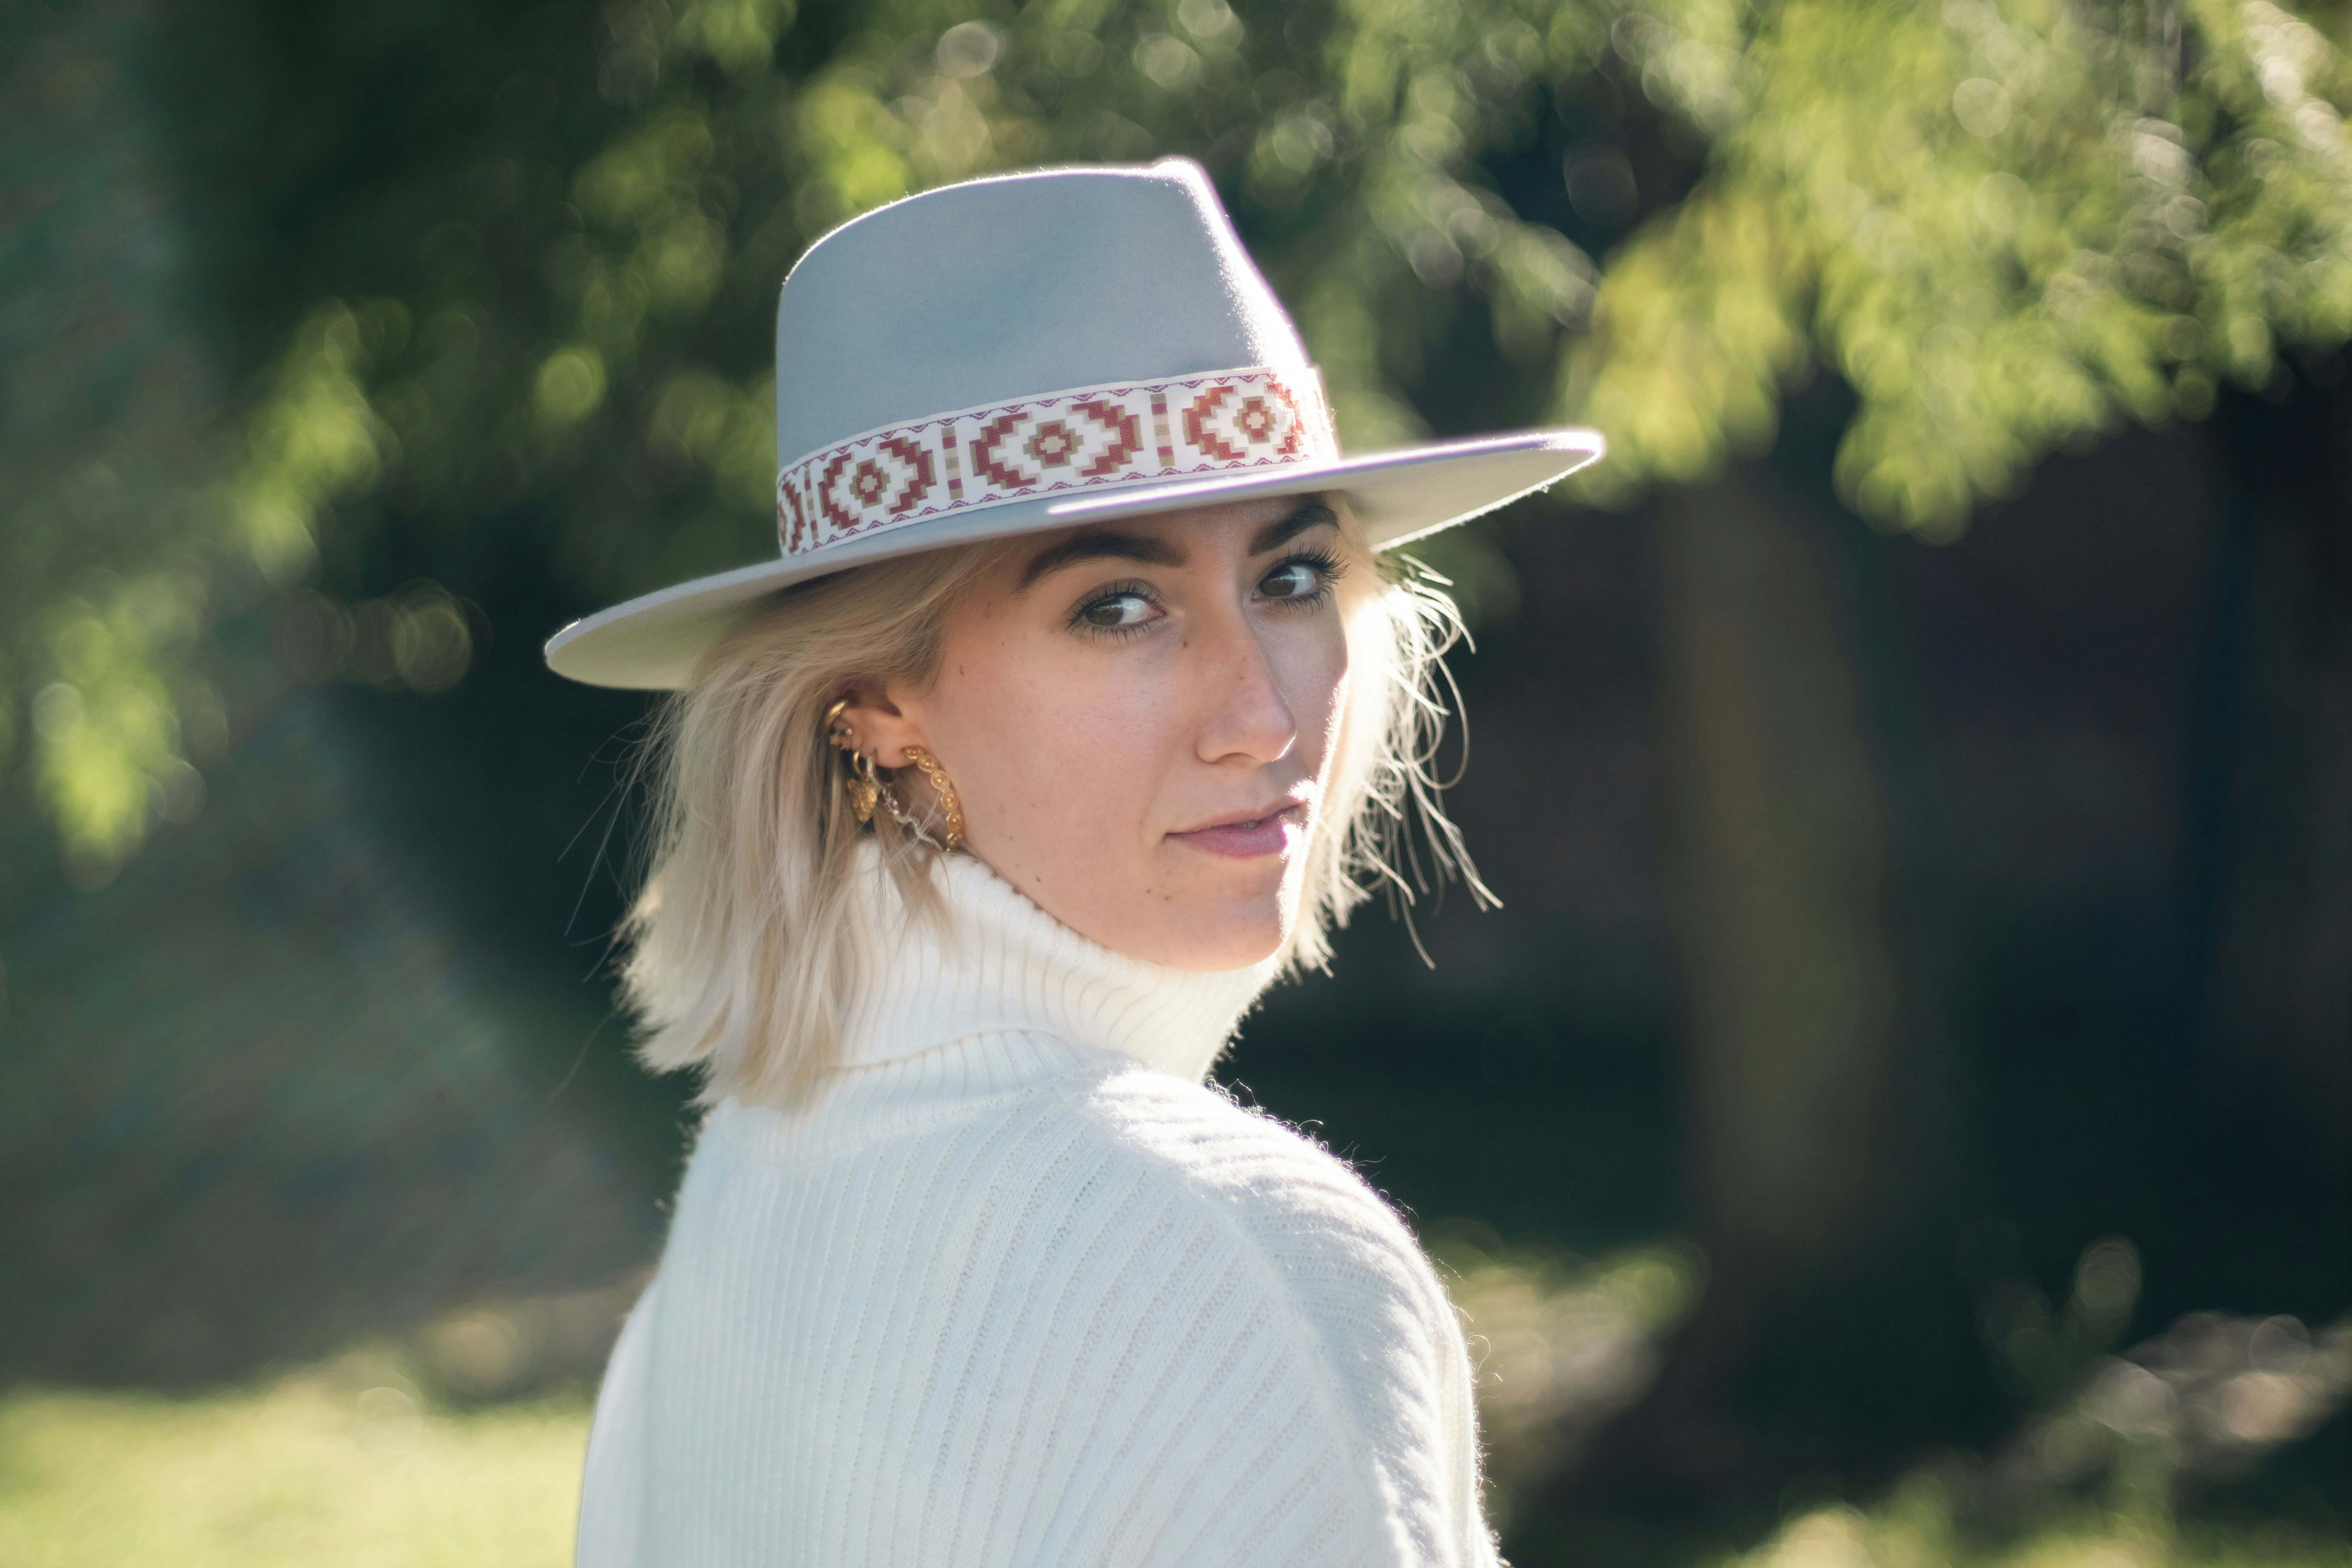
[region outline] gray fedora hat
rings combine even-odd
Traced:
[[[624,689],[674,689],[688,684],[699,658],[755,600],[805,579],[925,549],[1246,497],[1340,491],[1380,548],[1482,514],[1561,478],[1601,454],[1599,434],[1579,429],[1525,432],[1347,458],[1339,450],[1318,376],[1286,312],[1234,233],[1203,170],[1185,160],[1144,166],[1066,168],[943,186],[873,211],[824,236],[794,266],[782,288],[775,337],[779,558],[659,590],[570,624],[545,646],[551,668],[581,682]]]

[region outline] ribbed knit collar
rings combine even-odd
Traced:
[[[1195,974],[1115,953],[1067,929],[969,853],[945,855],[932,867],[948,914],[944,933],[902,915],[875,852],[868,850],[863,884],[894,911],[877,929],[886,931],[881,974],[845,1028],[840,1060],[844,1067],[866,1067],[905,1058],[940,1044],[991,1033],[1034,1033],[1124,1054],[1149,1067],[1197,1082],[1204,1079],[1246,1011],[1275,973],[1273,961],[1234,971]]]

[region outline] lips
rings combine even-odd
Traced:
[[[1289,802],[1260,816],[1233,818],[1169,836],[1173,839],[1206,852],[1228,858],[1252,858],[1285,853],[1304,834],[1307,809],[1303,803]]]

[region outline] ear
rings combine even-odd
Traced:
[[[849,727],[852,748],[867,755],[878,767],[896,768],[907,765],[906,746],[926,744],[926,736],[918,720],[902,705],[891,687],[879,679],[863,678],[852,683],[848,691],[849,704],[841,713],[839,722]]]

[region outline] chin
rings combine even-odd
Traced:
[[[1246,968],[1263,962],[1278,952],[1288,935],[1294,912],[1288,900],[1273,895],[1223,903],[1168,932],[1160,962],[1171,968],[1194,973],[1210,973]]]

